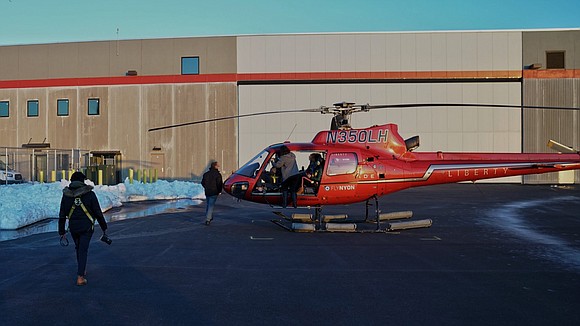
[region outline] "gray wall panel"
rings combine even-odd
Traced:
[[[553,139],[559,142],[580,149],[580,112],[568,110],[546,110],[524,109],[523,116],[523,148],[525,152],[539,152],[554,153],[546,145],[549,139]],[[525,79],[523,85],[523,100],[525,105],[538,105],[572,107],[580,107],[580,101],[578,97],[580,93],[580,79]],[[557,183],[561,176],[557,173],[527,176],[523,179],[527,183]],[[575,181],[580,182],[580,172],[575,171]]]

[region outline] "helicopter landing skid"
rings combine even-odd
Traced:
[[[365,233],[400,233],[401,230],[430,227],[432,223],[431,219],[427,219],[412,221],[405,221],[401,222],[397,221],[386,223],[386,228],[383,229],[379,226],[381,221],[390,220],[388,221],[409,218],[412,212],[397,212],[385,214],[380,214],[379,218],[375,221],[368,219],[368,215],[364,220],[355,220],[349,219],[347,214],[333,215],[321,215],[321,208],[316,208],[316,212],[314,215],[310,214],[294,214],[290,217],[279,211],[273,211],[274,214],[280,217],[280,219],[274,219],[270,221],[288,231],[295,232],[320,232]],[[374,229],[368,227],[375,224],[378,226]]]

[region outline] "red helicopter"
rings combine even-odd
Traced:
[[[580,152],[551,140],[548,145],[559,152],[555,154],[535,153],[483,153],[415,152],[419,145],[419,137],[415,136],[405,140],[399,135],[397,124],[376,125],[361,129],[350,128],[349,119],[351,114],[375,109],[417,107],[435,107],[440,106],[557,109],[580,109],[575,108],[481,104],[435,104],[357,105],[347,102],[340,102],[331,107],[286,111],[265,112],[206,120],[150,129],[150,131],[212,121],[257,115],[294,112],[317,112],[334,114],[330,130],[319,132],[310,143],[294,143],[288,142],[272,145],[266,148],[232,174],[224,183],[224,190],[235,197],[254,202],[280,206],[286,202],[282,195],[280,177],[270,169],[276,164],[280,150],[285,147],[297,156],[297,161],[307,163],[309,156],[317,157],[322,172],[319,180],[312,182],[304,171],[299,191],[292,204],[296,207],[315,207],[315,216],[296,214],[291,221],[310,220],[316,222],[329,222],[333,219],[345,219],[345,217],[325,217],[321,215],[321,206],[348,204],[367,201],[367,207],[365,221],[369,221],[368,207],[374,202],[376,217],[372,219],[380,230],[380,221],[390,219],[379,215],[378,197],[408,188],[458,182],[569,170],[580,169]],[[314,225],[307,230],[318,230]]]

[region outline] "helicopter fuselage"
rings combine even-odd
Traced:
[[[531,174],[535,174],[567,170],[580,169],[580,154],[510,153],[459,153],[437,152],[413,152],[411,147],[398,133],[397,127],[394,123],[361,129],[333,130],[319,132],[310,143],[288,143],[271,145],[230,176],[224,183],[225,191],[238,198],[254,202],[276,205],[281,203],[280,178],[269,176],[272,164],[282,144],[298,156],[299,164],[308,164],[308,154],[317,153],[324,157],[321,181],[313,186],[306,180],[297,197],[297,206],[316,206],[350,204],[413,187]]]

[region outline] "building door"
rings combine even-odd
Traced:
[[[164,157],[164,153],[151,153],[150,158],[151,168],[157,170],[157,177],[160,178],[164,178],[165,176],[165,168]]]
[[[48,178],[48,174],[49,172],[47,170],[48,166],[47,155],[45,154],[38,154],[34,156],[35,162],[34,161],[35,167],[35,181],[43,182],[47,182],[49,180]]]

